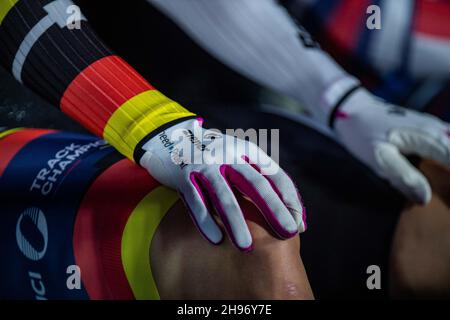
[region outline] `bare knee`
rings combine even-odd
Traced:
[[[300,255],[300,237],[296,236],[288,240],[280,240],[271,233],[268,227],[253,221],[247,221],[253,238],[254,250],[246,254],[233,253],[233,258],[239,269],[241,281],[245,284],[245,288],[249,299],[313,299],[313,296],[302,261]]]
[[[437,195],[433,193],[433,200],[425,207],[415,206],[403,212],[396,231],[391,256],[391,293],[396,297],[410,298],[431,297],[450,297],[450,271],[448,262],[450,258],[450,238],[449,234],[450,226],[450,220],[449,209]]]
[[[253,238],[254,251],[247,253],[241,252],[235,248],[226,236],[222,244],[214,246],[206,242],[194,227],[182,205],[178,204],[171,211],[159,227],[152,244],[152,270],[162,298],[191,299],[307,299],[313,298],[307,277],[300,256],[300,241],[298,236],[285,241],[278,239],[271,233],[254,208],[244,205],[243,212],[254,212],[254,216],[246,216],[247,222]]]

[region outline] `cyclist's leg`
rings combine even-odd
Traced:
[[[311,298],[312,294],[299,255],[299,238],[282,242],[270,235],[255,208],[247,202],[245,213],[255,240],[255,252],[242,254],[227,242],[218,247],[210,245],[200,236],[174,192],[161,186],[144,171],[116,154],[112,149],[94,137],[46,130],[12,130],[0,134],[0,190],[3,200],[0,204],[4,218],[0,249],[11,258],[0,264],[1,274],[6,290],[0,293],[3,298],[40,299],[109,299],[182,298]],[[83,286],[80,290],[70,290],[66,285],[66,269],[70,264],[80,267]],[[29,279],[30,269],[36,278]],[[17,276],[23,277],[19,282]]]
[[[394,296],[399,297],[450,297],[450,171],[430,161],[424,161],[420,167],[431,183],[433,191],[432,201],[426,206],[413,205],[403,211],[397,227],[392,248],[391,259],[391,291]]]
[[[172,208],[159,226],[153,241],[151,251],[152,270],[158,287],[161,298],[178,299],[237,299],[312,299],[313,295],[299,254],[300,244],[299,237],[284,241],[279,240],[272,235],[254,206],[245,200],[241,200],[245,214],[255,242],[255,249],[250,253],[242,253],[235,249],[228,240],[218,246],[211,245],[204,240],[191,222],[183,205],[179,202]]]

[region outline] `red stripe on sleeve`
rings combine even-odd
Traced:
[[[68,115],[81,123],[88,129],[95,134],[102,137],[104,128],[111,115],[125,102],[131,98],[145,91],[154,89],[151,85],[120,57],[114,55],[103,58],[95,62],[81,72],[71,83],[64,93],[60,103],[61,110]]]
[[[90,298],[95,300],[106,299],[134,299],[134,295],[126,277],[121,260],[121,244],[122,236],[128,217],[143,198],[153,189],[159,185],[145,170],[137,166],[128,160],[124,159],[116,163],[101,174],[92,185],[85,196],[78,212],[74,228],[73,243],[76,262],[82,270],[82,280]]]

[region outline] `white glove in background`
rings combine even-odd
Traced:
[[[185,30],[196,42],[221,61],[242,74],[265,86],[290,96],[301,102],[321,125],[328,125],[332,112],[337,104],[359,85],[359,81],[347,73],[326,53],[318,47],[305,31],[298,25],[281,5],[274,0],[146,0],[163,11]],[[422,174],[409,163],[403,154],[416,154],[426,158],[434,159],[444,164],[449,164],[449,139],[447,133],[448,125],[433,117],[397,107],[393,107],[378,101],[364,90],[359,90],[340,108],[341,114],[346,113],[350,116],[345,120],[341,118],[336,121],[337,136],[352,154],[366,164],[379,176],[386,179],[409,198],[420,203],[427,203],[431,196],[430,186]]]
[[[336,102],[357,84],[358,80],[344,71],[326,52],[322,50],[306,31],[293,20],[284,7],[274,0],[146,0],[171,18],[195,41],[212,55],[231,68],[260,84],[300,101],[319,122],[328,123],[328,117]]]
[[[364,89],[358,89],[341,105],[334,121],[334,125],[338,138],[348,150],[381,177],[386,179],[412,201],[427,204],[431,198],[431,189],[427,180],[420,171],[407,160],[404,155],[415,155],[434,160],[444,165],[450,166],[450,125],[433,116],[389,104],[377,98]]]

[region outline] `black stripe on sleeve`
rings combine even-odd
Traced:
[[[7,70],[11,70],[14,58],[21,44],[27,35],[36,24],[44,18],[48,13],[42,8],[53,0],[20,0],[8,13],[0,25],[0,58],[4,66]]]
[[[37,42],[33,47],[24,64],[22,72],[22,79],[24,84],[29,87],[54,104],[58,106],[62,96],[69,85],[75,78],[78,74],[94,62],[104,57],[111,55],[112,51],[105,47],[103,43],[96,36],[86,21],[81,21],[81,29],[70,30],[66,27],[62,29],[56,25],[52,26]]]

